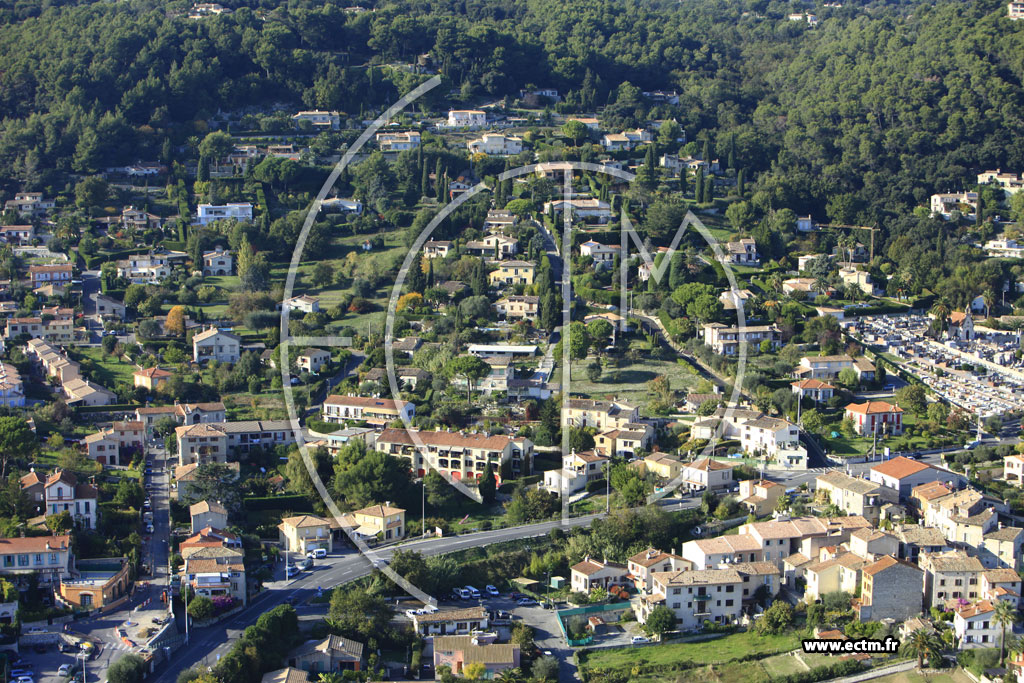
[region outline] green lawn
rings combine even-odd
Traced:
[[[90,378],[111,391],[115,385],[123,382],[133,384],[133,374],[138,368],[132,363],[126,362],[112,355],[104,356],[103,350],[98,347],[75,347],[72,352],[73,359],[81,361],[84,357],[94,362],[95,369]]]
[[[672,390],[681,394],[689,393],[699,382],[701,378],[689,364],[678,362],[674,359],[668,360],[644,358],[631,364],[626,360],[620,368],[605,367],[597,382],[591,382],[586,374],[586,367],[592,360],[576,361],[572,364],[571,382],[571,394],[592,398],[603,398],[612,394],[631,405],[644,406],[651,397],[645,384],[659,375],[667,375]]]
[[[665,666],[684,663],[703,664],[725,663],[750,654],[776,654],[796,649],[800,644],[800,636],[794,633],[772,636],[761,636],[752,632],[742,632],[724,636],[718,639],[683,643],[669,643],[647,647],[600,650],[588,653],[583,666],[588,669],[610,669],[631,668],[636,665],[645,664]]]

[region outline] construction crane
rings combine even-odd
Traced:
[[[870,242],[869,261],[873,261],[875,234],[880,228],[867,226],[859,226],[839,224],[820,223],[815,225],[819,228],[823,228],[843,230],[859,230],[868,231],[870,234]]]

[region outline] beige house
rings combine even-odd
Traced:
[[[848,544],[851,552],[860,557],[873,562],[886,555],[898,556],[900,548],[900,540],[895,536],[875,528],[864,528],[852,532]]]
[[[178,426],[175,431],[177,441],[179,466],[191,463],[226,462],[228,451],[228,436],[220,424],[201,423],[190,425]]]
[[[679,477],[682,472],[684,465],[682,461],[677,457],[660,451],[655,451],[641,460],[636,461],[632,464],[638,468],[642,473],[649,472],[660,478],[671,481]]]
[[[407,531],[405,520],[405,510],[386,503],[374,505],[345,515],[341,518],[345,524],[353,529],[356,534],[365,538],[378,538],[383,541],[403,539]]]
[[[412,619],[414,632],[423,638],[436,635],[463,635],[472,633],[476,631],[487,631],[489,624],[489,614],[486,608],[482,606],[476,606],[467,608],[445,609],[423,614],[413,614]]]
[[[645,623],[652,610],[659,606],[668,607],[676,617],[677,627],[684,630],[690,630],[700,627],[705,620],[718,624],[736,623],[742,612],[743,579],[736,568],[654,572],[652,592],[634,602],[634,610],[640,623]]]
[[[612,586],[628,584],[627,576],[628,571],[626,566],[621,564],[596,560],[586,557],[583,561],[571,566],[571,588],[573,592],[589,593],[593,589],[598,587],[606,589]]]
[[[182,581],[188,584],[197,594],[212,598],[219,596],[231,596],[243,604],[247,603],[247,583],[243,550],[221,546],[201,548],[190,553],[185,561]]]
[[[638,423],[639,417],[639,412],[638,408],[616,401],[601,401],[589,399],[570,399],[562,412],[561,419],[562,426],[579,427],[593,427],[603,431],[624,428],[628,424]]]
[[[602,432],[595,436],[595,449],[599,454],[627,458],[633,458],[640,450],[649,450],[652,446],[654,439],[654,430],[650,425],[642,423],[627,423],[620,428],[613,429]]]
[[[690,489],[717,489],[730,486],[733,481],[733,473],[731,465],[705,457],[684,465],[681,472],[682,482]]]
[[[539,313],[539,296],[525,295],[512,295],[501,298],[494,305],[498,314],[503,316],[507,319],[529,319],[536,320]]]
[[[134,386],[144,388],[150,391],[155,391],[163,384],[173,376],[172,372],[156,367],[137,370],[133,374],[133,380]]]
[[[863,516],[873,524],[877,524],[880,519],[882,507],[887,503],[898,503],[898,492],[866,479],[852,477],[838,470],[832,470],[817,477],[815,482],[818,500],[830,502],[848,514]]]
[[[1024,529],[1000,525],[1000,527],[985,534],[983,538],[981,547],[976,548],[979,558],[986,567],[1006,567],[1016,570],[1021,569],[1024,552]]]
[[[203,528],[210,527],[217,529],[226,529],[228,522],[228,511],[219,502],[204,500],[190,506],[189,510],[191,519],[192,534],[199,533]]]
[[[225,363],[236,363],[240,357],[241,338],[234,334],[221,331],[216,328],[212,327],[193,336],[192,340],[193,348],[193,360],[197,363],[213,360]]]
[[[1015,455],[1005,456],[1003,463],[1004,467],[1003,476],[1004,480],[1014,486],[1019,487],[1024,486],[1024,455]]]
[[[687,570],[693,569],[693,563],[678,555],[668,553],[652,548],[648,549],[631,557],[627,561],[628,574],[632,577],[635,586],[639,592],[650,592],[653,587],[653,576],[655,572],[665,572]]]
[[[311,641],[300,647],[289,655],[289,664],[303,670],[314,674],[347,671],[360,671],[364,648],[363,644],[340,636],[332,635],[321,641]]]
[[[490,286],[530,285],[534,283],[535,265],[531,262],[518,260],[502,261],[496,270],[488,275]]]
[[[785,487],[777,483],[761,479],[763,480],[742,480],[739,485],[739,502],[749,513],[759,517],[769,514],[773,511],[778,500],[785,493]]]
[[[296,359],[296,367],[301,371],[309,372],[314,374],[319,373],[322,368],[330,362],[330,353],[324,350],[315,348],[307,348],[300,353]]]
[[[278,526],[280,542],[283,548],[290,552],[297,552],[304,555],[311,550],[321,548],[327,549],[328,553],[332,552],[333,544],[330,521],[313,515],[304,514],[283,519]]]
[[[806,582],[804,597],[805,602],[811,603],[830,593],[839,592],[854,593],[860,583],[861,577],[861,570],[869,561],[850,552],[840,552],[831,557],[804,567]]]
[[[492,679],[501,672],[518,667],[520,663],[520,647],[512,643],[495,643],[492,639],[482,635],[464,635],[462,636],[436,636],[433,642],[434,671],[443,666],[449,667],[452,673],[457,676],[465,674],[467,665],[482,665],[484,671],[482,678],[486,680]]]

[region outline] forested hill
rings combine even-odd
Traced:
[[[427,106],[444,107],[498,99],[527,85],[555,87],[567,95],[562,111],[602,111],[605,124],[628,126],[650,118],[676,117],[691,138],[708,138],[720,148],[735,139],[735,154],[758,184],[755,201],[848,222],[896,221],[935,190],[959,189],[980,167],[1024,170],[1024,90],[1024,23],[1007,21],[1003,1],[868,3],[847,0],[843,9],[816,8],[820,26],[787,20],[791,3],[723,0],[685,0],[680,3],[625,0],[495,0],[381,3],[374,12],[346,13],[343,8],[355,0],[277,1],[221,0],[234,13],[191,21],[186,15],[191,2],[138,0],[114,2],[0,1],[0,114],[0,182],[8,195],[13,189],[63,187],[68,173],[91,172],[112,164],[164,156],[202,130],[195,123],[220,110],[275,104],[368,113],[409,88],[417,76],[367,65],[403,63],[429,52],[450,82]],[[681,104],[651,106],[638,92],[653,89],[678,90]],[[462,96],[440,100],[452,88]]]

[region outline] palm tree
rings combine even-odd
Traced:
[[[940,301],[934,305],[930,312],[936,319],[938,323],[938,330],[940,335],[946,328],[946,322],[950,314],[950,307],[945,303]]]
[[[990,310],[993,305],[995,305],[995,296],[991,289],[986,289],[982,296],[983,302],[985,306],[986,312],[986,318],[990,317]]]
[[[522,683],[524,679],[522,671],[520,668],[510,668],[502,671],[496,674],[493,680],[497,683]]]
[[[317,679],[318,683],[343,683],[344,679],[340,673],[336,672],[322,672]]]
[[[924,665],[926,658],[930,664],[937,662],[941,657],[942,646],[941,642],[935,634],[922,628],[919,628],[911,633],[905,644],[907,651],[917,657],[917,668],[922,669]]]
[[[1001,626],[1001,638],[1000,643],[1001,665],[1005,664],[1006,651],[1005,646],[1007,627],[1013,625],[1017,620],[1017,613],[1013,606],[1007,601],[1003,600],[998,600],[994,606],[994,621]]]

